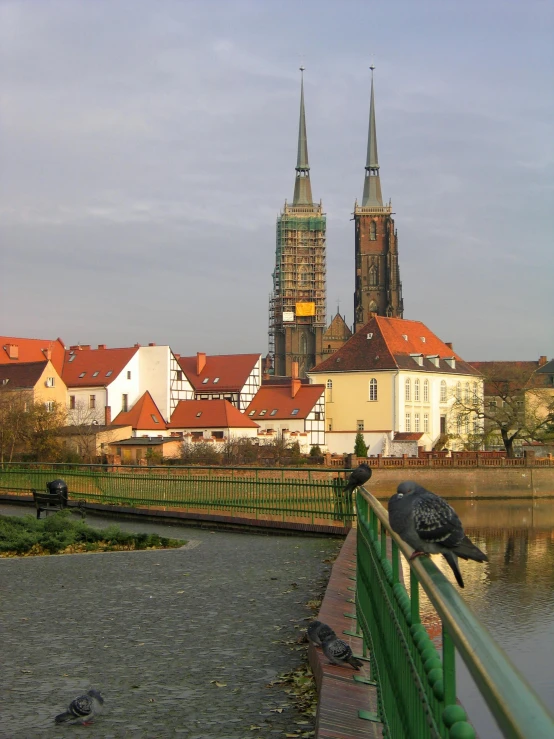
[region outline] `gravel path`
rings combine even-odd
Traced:
[[[294,641],[312,613],[306,605],[327,579],[330,565],[323,561],[336,554],[343,541],[285,536],[260,536],[247,533],[215,532],[156,522],[120,521],[124,530],[153,532],[189,540],[184,549],[8,559],[0,559],[2,645],[0,655],[0,738],[5,739],[45,739],[53,737],[121,738],[251,739],[257,737],[277,737],[314,727],[296,722],[306,721],[279,687],[266,688],[268,682],[299,665],[300,653]],[[91,727],[55,726],[52,719],[74,697],[92,685],[102,691],[106,699],[106,711]],[[112,519],[89,515],[86,523],[100,527],[115,523]],[[28,508],[0,506],[0,513],[12,515],[31,512]]]

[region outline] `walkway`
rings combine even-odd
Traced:
[[[2,699],[2,739],[44,739],[61,736],[52,719],[67,701],[89,686],[100,688],[106,696],[106,712],[92,728],[63,730],[66,735],[100,739],[185,737],[189,739],[241,739],[248,737],[284,737],[286,733],[299,734],[313,727],[297,723],[305,720],[279,687],[267,688],[267,683],[300,663],[296,638],[312,613],[305,605],[320,590],[329,573],[328,558],[336,554],[344,540],[255,535],[193,529],[182,526],[138,521],[117,521],[122,529],[159,533],[189,540],[188,548],[176,550],[8,559],[0,559],[0,619],[4,625],[0,679]],[[10,515],[30,512],[28,508],[1,505],[0,512]],[[95,526],[109,526],[114,520],[90,515],[87,522]]]

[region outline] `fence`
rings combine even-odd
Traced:
[[[160,467],[108,467],[100,465],[5,464],[0,470],[0,491],[15,493],[27,493],[32,489],[44,489],[47,482],[60,476],[68,483],[70,499],[95,503],[187,512],[225,515],[260,520],[296,521],[312,524],[336,522],[346,525],[354,519],[354,513],[351,495],[345,495],[342,491],[347,470],[340,471],[316,469],[189,467],[166,466]]]
[[[356,617],[363,637],[364,651],[369,650],[372,679],[378,683],[380,716],[385,728],[383,734],[391,739],[441,738],[446,739],[475,739],[475,733],[456,697],[455,652],[460,654],[505,737],[511,739],[554,738],[554,722],[538,698],[512,665],[449,582],[428,558],[419,558],[410,565],[410,595],[402,582],[400,552],[408,558],[413,550],[389,529],[387,512],[371,494],[361,490],[358,494]],[[442,656],[438,651],[421,620],[419,602],[420,586],[425,591],[440,620],[442,631]]]
[[[402,457],[384,457],[380,456],[365,458],[357,458],[352,455],[347,461],[348,467],[354,467],[363,462],[374,468],[443,468],[506,467],[554,467],[554,458],[550,457],[539,458],[535,457],[508,458],[504,457],[485,457],[467,458],[454,456],[450,457],[410,457],[406,455]],[[335,466],[339,466],[334,459],[331,463]]]

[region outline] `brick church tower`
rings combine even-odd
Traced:
[[[371,314],[399,318],[403,318],[403,302],[398,260],[398,241],[390,203],[383,205],[380,182],[375,117],[373,71],[374,65],[370,67],[372,75],[368,143],[362,204],[355,203],[354,211],[355,231],[355,279],[354,312],[355,332],[370,320]]]
[[[299,377],[306,377],[306,372],[322,360],[322,343],[326,320],[326,268],[325,264],[326,218],[321,203],[312,203],[312,196],[308,155],[303,86],[303,67],[301,67],[301,91],[298,148],[294,194],[292,204],[285,203],[282,213],[278,216],[277,223],[275,268],[273,275],[273,291],[270,298],[269,315],[269,353],[272,359],[274,376],[291,376],[293,362],[298,362]]]

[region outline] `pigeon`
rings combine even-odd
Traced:
[[[326,624],[316,620],[309,624],[307,631],[308,639],[317,646],[321,646],[323,640],[329,636],[336,636],[336,635],[332,628]]]
[[[346,642],[338,638],[332,633],[322,640],[322,649],[324,654],[331,664],[335,664],[341,666],[345,666],[348,664],[358,671],[363,663],[354,656],[350,647]]]
[[[55,721],[56,724],[66,723],[87,725],[93,721],[95,716],[100,712],[104,702],[102,695],[94,689],[90,689],[87,693],[75,698],[69,705],[67,711],[56,716]]]
[[[455,511],[445,500],[412,481],[407,481],[399,484],[396,494],[392,496],[388,503],[389,521],[391,528],[407,543],[415,550],[409,560],[421,555],[441,553],[451,568],[460,587],[464,589],[464,582],[458,566],[458,558],[480,562],[488,561],[488,557],[465,535],[461,521]]]
[[[357,487],[362,485],[370,479],[372,474],[371,468],[365,463],[358,466],[359,467],[352,471],[348,479],[347,484],[343,489],[343,492],[347,492],[352,493]]]

